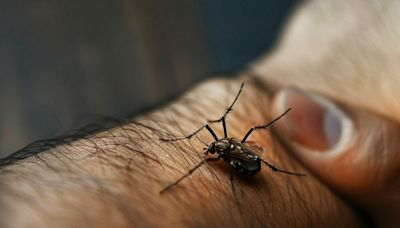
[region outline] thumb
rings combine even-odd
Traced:
[[[283,120],[277,122],[277,129],[292,149],[294,154],[311,172],[334,190],[352,203],[364,209],[371,218],[377,225],[387,227],[400,227],[400,126],[396,123],[381,116],[376,115],[363,110],[336,104],[328,99],[318,95],[305,92],[298,89],[284,89],[274,98],[273,113],[278,115],[288,108],[293,108]]]

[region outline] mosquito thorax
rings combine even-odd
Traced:
[[[207,149],[206,154],[210,153],[211,154],[215,154],[215,153],[219,155],[219,157],[223,158],[228,155],[231,150],[237,147],[238,141],[232,138],[223,138],[221,139],[220,139],[211,143],[209,147]]]

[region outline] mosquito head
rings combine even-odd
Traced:
[[[208,153],[212,154],[215,154],[217,151],[216,143],[215,142],[211,143],[208,147],[209,148],[205,148],[207,155]]]
[[[209,145],[211,146],[208,147],[206,152],[212,154],[218,153],[217,154],[222,157],[229,151],[231,144],[229,140],[230,139],[221,139],[219,140],[214,142]]]

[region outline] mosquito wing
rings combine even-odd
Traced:
[[[256,141],[248,141],[242,144],[242,146],[243,150],[246,151],[250,151],[256,155],[260,156],[264,151],[263,147],[255,142]]]

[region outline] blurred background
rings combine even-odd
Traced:
[[[0,158],[6,156],[32,142],[41,139],[58,136],[72,129],[77,129],[89,123],[105,117],[119,117],[139,111],[177,95],[197,82],[218,73],[233,72],[244,68],[246,64],[272,47],[285,21],[298,1],[292,0],[255,0],[251,1],[231,0],[89,0],[82,1],[71,0],[1,0],[0,8]]]

